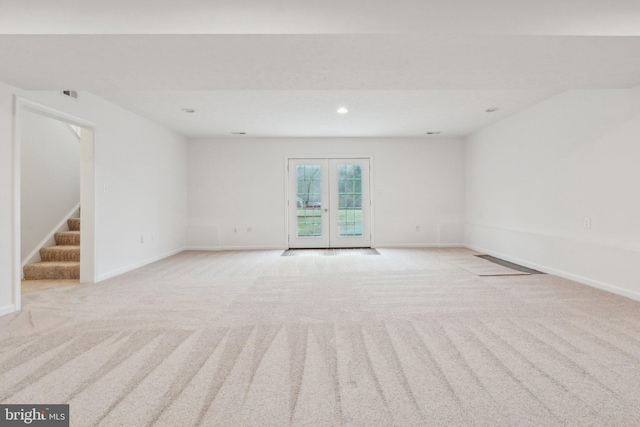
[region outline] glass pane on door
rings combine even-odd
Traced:
[[[348,164],[337,166],[338,172],[338,236],[343,237],[359,237],[363,235],[362,187],[362,168],[360,165]]]
[[[297,187],[296,194],[297,198],[296,202],[297,212],[297,237],[321,237],[322,235],[322,176],[322,167],[319,165],[296,165],[296,183]]]

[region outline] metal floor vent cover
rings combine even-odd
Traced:
[[[507,261],[488,255],[474,255],[477,257],[482,258],[499,265],[518,271],[531,274],[547,274],[542,272],[532,269]]]

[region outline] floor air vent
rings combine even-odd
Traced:
[[[545,274],[545,273],[532,269],[513,263],[488,255],[475,255],[478,257],[494,263],[508,268],[526,273],[533,274]]]

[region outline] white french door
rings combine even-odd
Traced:
[[[370,233],[369,158],[342,159],[332,158],[330,159],[289,159],[288,167],[289,175],[289,227],[289,248],[371,247]]]

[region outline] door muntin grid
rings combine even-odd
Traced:
[[[362,185],[362,167],[357,164],[343,164],[337,165],[338,199],[338,237],[359,237],[363,236],[363,213],[362,200],[363,196]]]
[[[297,238],[315,238],[322,237],[322,223],[323,219],[322,212],[322,165],[296,165],[296,194],[297,198],[296,202]]]
[[[357,158],[289,158],[288,165],[289,184],[288,207],[288,226],[287,245],[292,248],[349,247],[370,247],[371,243],[369,187],[370,169],[369,159]]]

